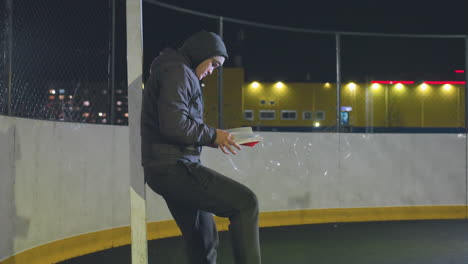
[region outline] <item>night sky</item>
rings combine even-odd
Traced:
[[[67,96],[72,95],[74,104],[80,105],[83,101],[92,100],[94,112],[107,111],[111,104],[109,71],[111,14],[108,0],[86,0],[74,1],[52,0],[45,1],[15,0],[13,4],[12,29],[12,108],[15,115],[28,117],[59,118],[43,106],[50,102],[49,89],[55,84],[66,88]],[[320,30],[409,34],[468,34],[467,1],[350,1],[310,1],[306,4],[296,4],[290,1],[225,1],[161,0],[180,7],[215,15],[274,25]],[[335,38],[334,34],[307,34],[265,29],[224,22],[224,37],[230,57],[224,66],[231,67],[243,67],[245,71],[245,81],[336,82]],[[429,39],[341,36],[342,81],[366,82],[373,80],[396,80],[431,81],[464,80],[464,74],[455,74],[454,70],[465,69],[465,44],[463,39]],[[218,21],[166,9],[153,4],[148,0],[143,2],[144,62],[144,80],[148,75],[151,60],[165,47],[180,47],[184,39],[199,30],[218,31]],[[116,0],[116,50],[115,75],[116,89],[126,91],[126,51],[125,0]],[[6,51],[8,25],[4,6],[7,1],[0,1],[0,47]],[[5,112],[6,81],[0,81],[0,114]],[[6,52],[0,60],[0,71],[6,75]],[[117,94],[115,100],[125,100],[126,93]]]
[[[467,34],[466,1],[448,1],[433,3],[426,1],[338,1],[311,1],[306,4],[289,4],[283,1],[260,2],[248,1],[174,1],[164,1],[177,6],[206,13],[268,24],[319,30],[408,34]],[[334,35],[294,33],[282,31],[261,29],[224,22],[224,36],[231,58],[227,61],[226,66],[243,66],[246,70],[246,81],[254,80],[267,81],[335,81],[335,39]],[[342,75],[344,81],[365,81],[373,79],[449,80],[462,78],[454,73],[454,69],[464,69],[464,41],[459,39],[414,39],[342,36]],[[197,30],[204,29],[216,32],[218,28],[216,21],[164,9],[145,1],[144,6],[144,33],[145,69],[162,48],[167,46],[178,47],[182,40]]]
[[[226,1],[160,0],[181,7],[215,15],[274,25],[321,30],[413,34],[468,34],[468,1],[410,1],[354,1],[310,1],[306,4],[294,4],[283,1]],[[30,78],[65,79],[83,77],[92,80],[107,78],[109,23],[109,2],[105,0],[84,0],[77,2],[65,2],[61,0],[48,0],[47,4],[30,0],[16,0],[14,4],[14,47],[18,52],[14,52],[15,66],[22,79]],[[245,68],[246,80],[273,81],[321,81],[334,82],[336,77],[335,35],[295,33],[263,29],[224,22],[224,37],[230,56],[226,67],[240,66]],[[464,41],[459,39],[415,39],[342,36],[342,70],[343,80],[364,81],[370,79],[423,79],[442,80],[464,77],[454,75],[454,69],[465,69]],[[143,1],[144,56],[144,76],[147,77],[151,60],[165,47],[179,47],[184,39],[200,29],[218,32],[217,21],[188,14],[184,14],[156,6],[149,1]],[[119,82],[124,83],[126,50],[125,23],[125,0],[117,0],[116,29],[117,69]]]
[[[162,2],[202,12],[229,17],[264,23],[322,30],[354,31],[396,33],[408,33],[455,34],[468,34],[466,13],[468,5],[467,1],[462,0],[454,1],[430,1],[410,0],[404,1],[398,0],[388,1],[376,0],[370,1],[354,0],[300,1],[248,1],[244,0],[234,1],[221,1],[159,0]]]

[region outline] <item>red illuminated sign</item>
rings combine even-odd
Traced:
[[[464,84],[467,82],[463,81],[424,81],[425,84]]]
[[[406,84],[414,84],[414,81],[373,81],[370,83],[385,84],[399,84],[397,83]]]

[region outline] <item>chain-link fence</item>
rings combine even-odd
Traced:
[[[9,62],[8,58],[9,58],[8,42],[9,26],[9,18],[7,10],[7,1],[1,1],[0,4],[0,51],[1,49],[0,59],[0,114],[6,114],[8,110],[8,86],[9,88],[8,81],[8,74],[9,70],[7,69]]]
[[[104,124],[127,124],[127,100],[125,56],[125,16],[113,16],[113,14],[125,12],[123,1],[105,0],[93,1],[89,0],[73,2],[54,0],[46,2],[23,0],[5,2],[2,11],[5,15],[2,26],[2,41],[3,59],[1,67],[3,76],[11,76],[11,84],[8,83],[8,78],[2,78],[0,111],[5,114],[7,107],[5,98],[11,95],[10,115],[21,117],[50,120]],[[11,60],[11,69],[7,66]]]
[[[384,36],[376,34],[354,34],[316,31],[272,26],[224,18],[165,6],[157,1],[146,1],[143,6],[144,32],[144,52],[143,79],[147,78],[151,61],[166,47],[178,48],[186,37],[201,29],[222,33],[230,54],[223,72],[223,100],[218,93],[219,78],[215,75],[204,80],[206,99],[206,121],[216,127],[222,120],[225,128],[236,126],[252,126],[259,130],[284,131],[338,131],[365,132],[388,132],[423,131],[460,132],[465,126],[465,74],[459,71],[465,69],[465,41],[463,37],[446,37]],[[1,2],[1,45],[0,114],[40,119],[105,124],[128,124],[126,68],[125,13],[125,2],[113,0],[67,2],[53,0],[46,3],[25,0]]]
[[[165,40],[179,44],[189,34],[202,29],[222,34],[230,55],[222,72],[223,88],[219,87],[219,77],[215,75],[204,79],[206,119],[207,124],[224,127],[251,126],[258,130],[270,131],[349,132],[437,132],[458,133],[465,130],[465,74],[461,72],[465,67],[465,49],[466,35],[409,35],[323,31],[270,25],[211,15],[168,5],[155,0],[147,0],[144,10],[145,69],[149,68],[150,60],[161,51],[163,45],[153,45],[154,41],[161,42]],[[170,30],[162,25],[171,24]],[[173,41],[175,36],[179,42]],[[219,95],[221,89],[224,95]]]
[[[342,67],[345,84],[342,91],[342,108],[350,109],[344,112],[349,118],[347,124],[352,132],[437,132],[458,133],[464,130],[464,83],[456,73],[457,69],[464,69],[464,39],[449,38],[399,37],[345,36],[342,43]]]

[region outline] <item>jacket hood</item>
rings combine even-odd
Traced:
[[[196,33],[187,39],[179,50],[183,54],[188,57],[194,69],[203,61],[212,57],[218,56],[222,56],[228,58],[227,50],[223,41],[217,34],[210,32],[205,31],[201,31]]]
[[[154,59],[151,65],[150,69],[150,73],[154,71],[158,67],[162,65],[170,63],[173,64],[185,64],[190,67],[191,67],[189,60],[180,53],[173,49],[167,48],[161,52],[159,56]]]

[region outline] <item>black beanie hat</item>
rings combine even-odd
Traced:
[[[187,56],[188,56],[192,63],[193,67],[197,67],[200,63],[207,59],[217,56],[222,56],[228,58],[227,50],[223,41],[217,34],[210,32],[205,31],[201,31],[196,33],[187,39],[184,43],[180,49],[181,52]]]

